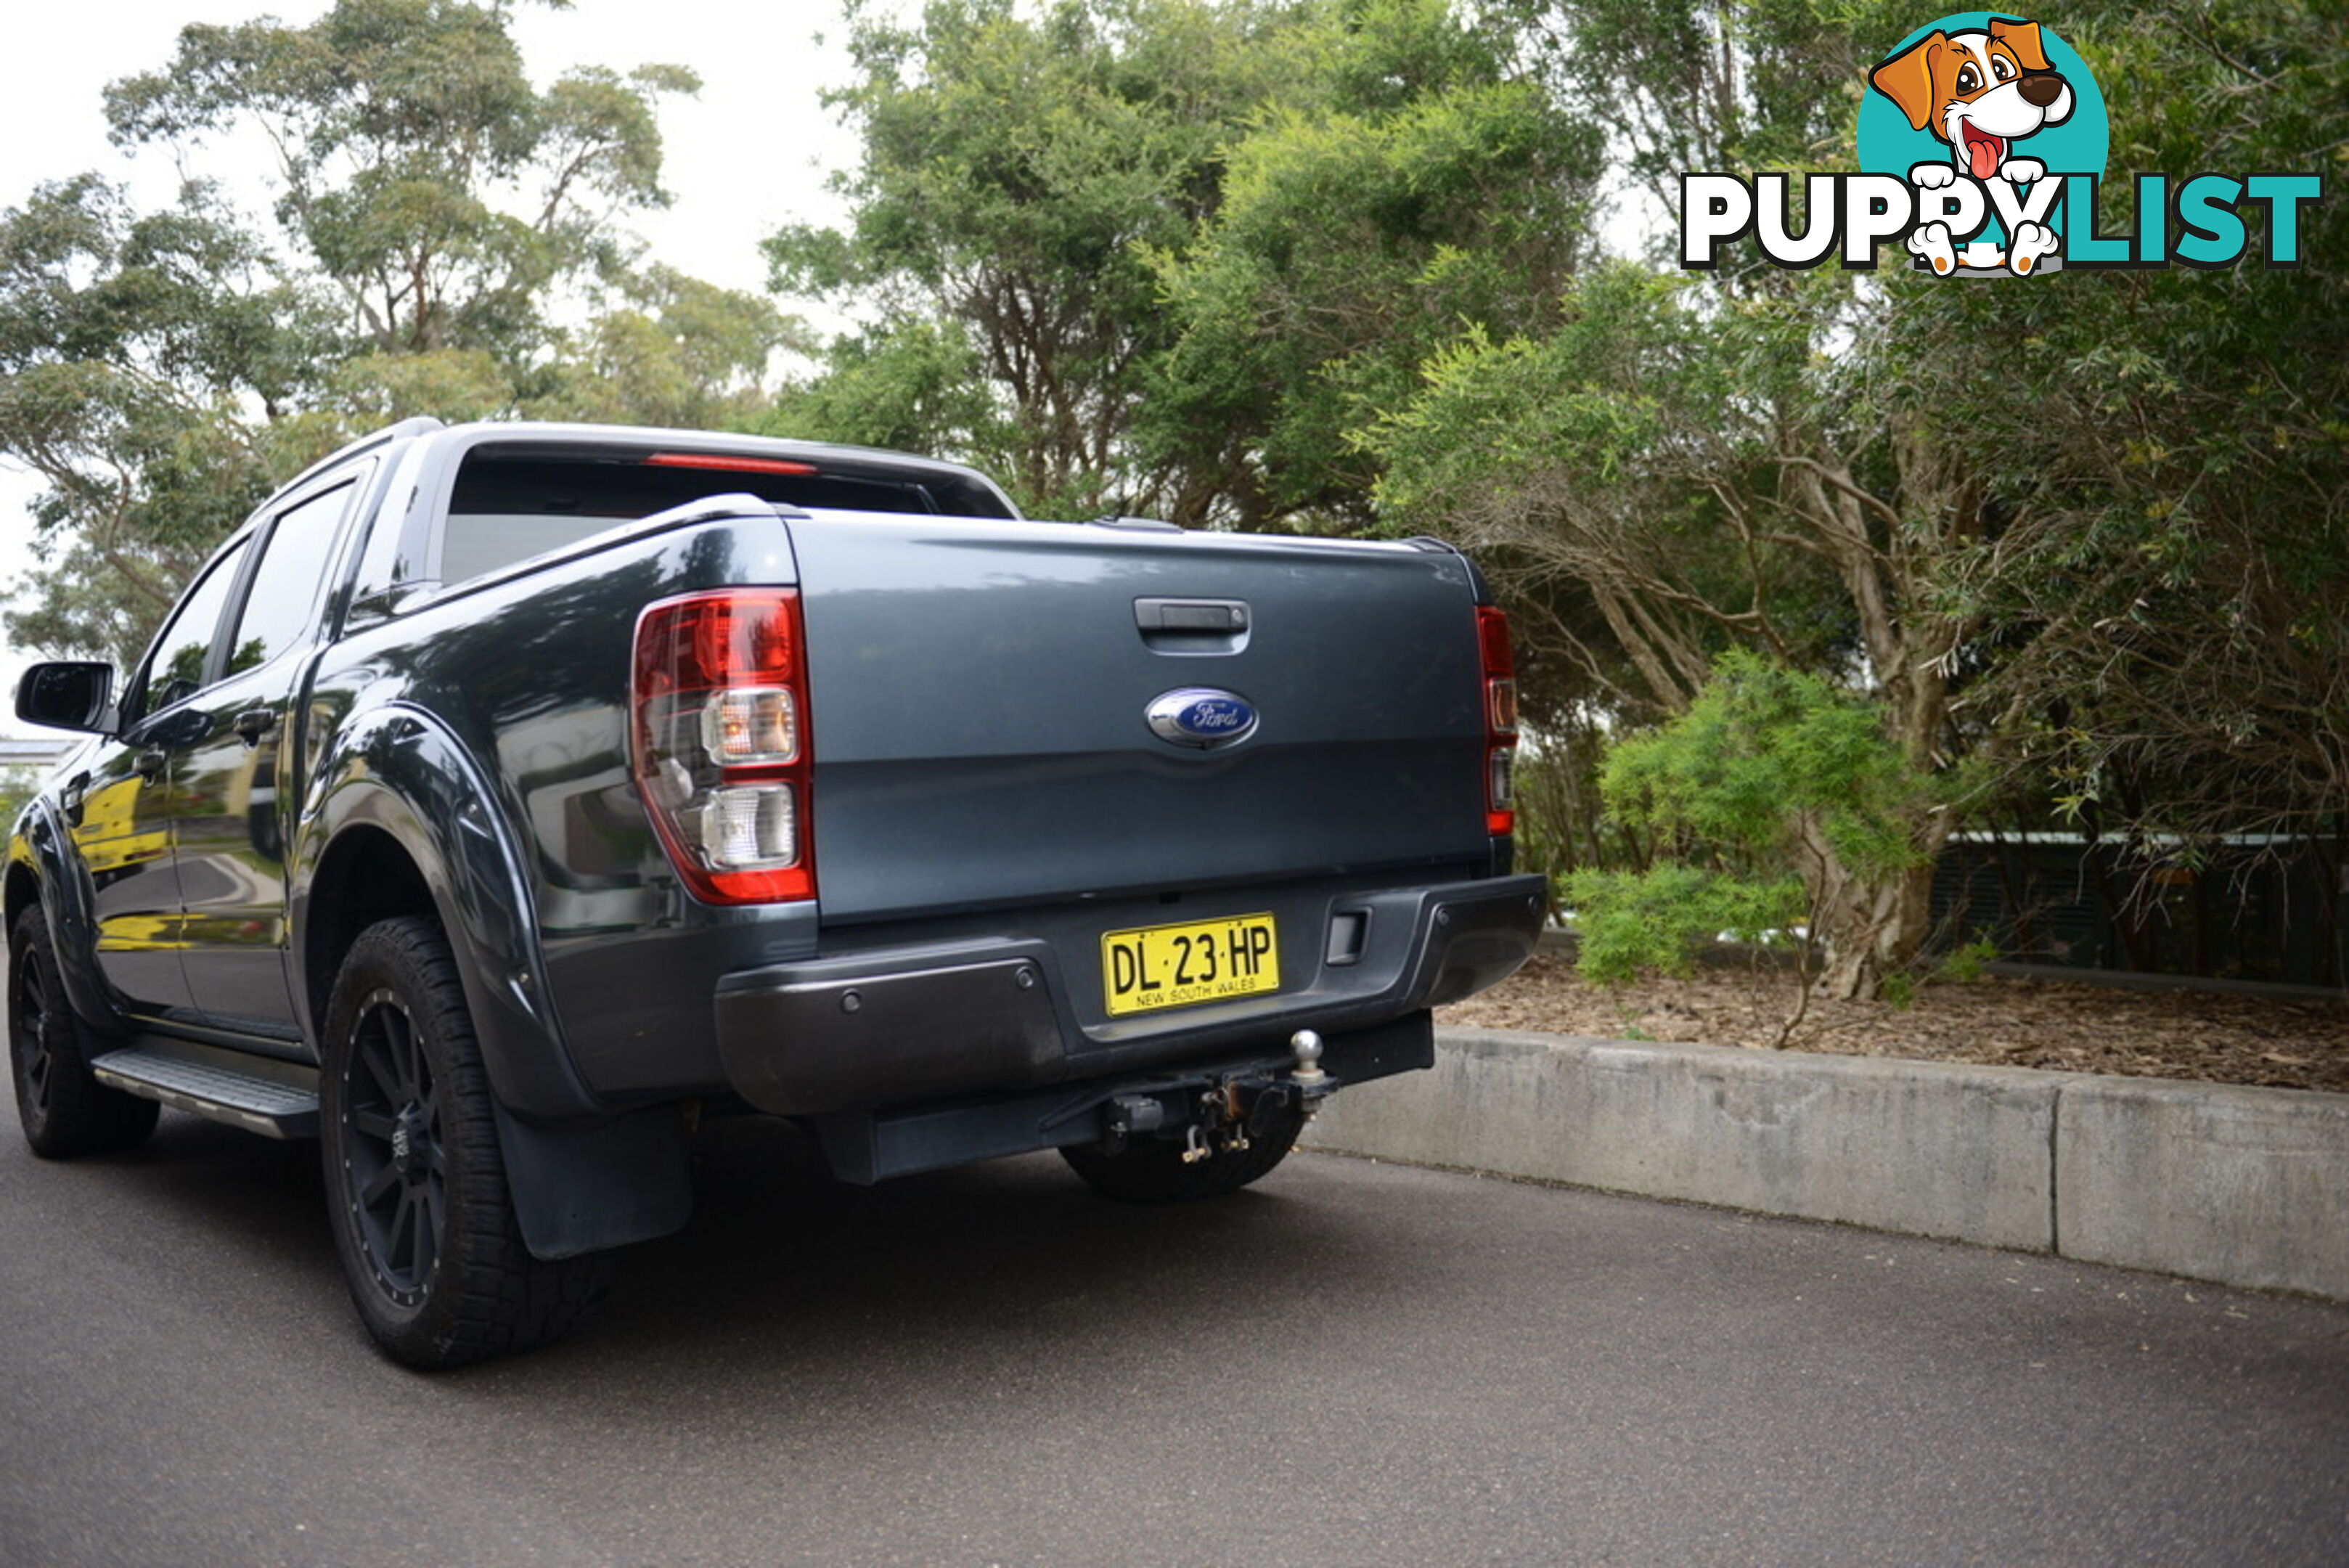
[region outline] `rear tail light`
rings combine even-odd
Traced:
[[[1486,769],[1485,811],[1488,834],[1505,836],[1514,832],[1512,771],[1513,754],[1517,742],[1517,704],[1513,657],[1506,614],[1495,607],[1479,606],[1476,612],[1484,681]]]
[[[636,628],[632,694],[632,762],[636,782],[664,849],[691,892],[706,903],[734,904],[812,898],[816,895],[810,832],[811,765],[802,627],[796,590],[763,587],[697,594],[656,604],[644,610]]]

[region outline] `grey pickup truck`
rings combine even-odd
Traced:
[[[335,1244],[366,1327],[396,1360],[438,1367],[523,1348],[567,1331],[605,1287],[609,1251],[687,1222],[693,1127],[725,1112],[789,1117],[851,1183],[1049,1147],[1109,1196],[1158,1202],[1235,1189],[1273,1168],[1326,1093],[1432,1062],[1431,1009],[1506,978],[1532,950],[1545,905],[1540,878],[1510,874],[1515,691],[1506,627],[1471,562],[1436,541],[1369,543],[1189,532],[1146,520],[1030,522],[974,471],[895,453],[692,431],[410,421],[350,445],[274,496],[212,557],[136,669],[52,661],[23,677],[18,717],[88,734],[12,827],[5,874],[11,1056],[23,1128],[36,1153],[58,1158],[134,1145],[165,1106],[321,1147]]]

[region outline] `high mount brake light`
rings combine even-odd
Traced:
[[[656,452],[642,460],[647,465],[653,466],[805,476],[817,474],[818,471],[814,465],[802,462],[709,453],[678,452]]]
[[[1514,834],[1514,815],[1512,772],[1513,754],[1517,742],[1517,704],[1513,657],[1506,613],[1494,606],[1478,606],[1476,615],[1484,680],[1486,774],[1486,828],[1495,836]]]
[[[639,616],[635,640],[632,694],[632,772],[663,848],[688,888],[704,903],[738,904],[813,898],[816,889],[809,815],[812,778],[803,632],[798,593],[792,589],[761,587],[690,595],[651,605]]]

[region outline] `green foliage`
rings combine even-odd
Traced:
[[[2341,832],[2344,776],[2349,776],[2349,696],[2338,676],[2349,660],[2349,275],[2336,262],[2349,244],[2337,135],[2349,75],[2339,10],[2271,3],[2231,6],[2092,6],[2064,27],[2108,92],[2115,168],[2184,179],[2209,170],[2310,171],[2326,177],[2326,199],[2300,209],[2301,267],[2271,270],[2256,260],[2265,222],[2251,216],[2253,260],[2217,272],[2185,267],[2061,276],[2046,288],[1985,295],[1901,278],[1887,292],[1882,332],[1857,348],[1865,418],[1930,423],[1997,499],[2002,520],[1934,586],[1940,603],[2001,629],[1975,656],[1986,698],[2032,713],[2020,747],[2046,772],[2068,824],[2110,836]],[[2103,226],[2116,233],[2133,223],[2133,182],[2106,183]]]
[[[864,136],[861,165],[839,182],[853,209],[846,232],[790,226],[766,242],[778,288],[857,301],[878,318],[874,327],[833,355],[833,374],[891,394],[884,424],[916,437],[899,444],[958,456],[988,456],[1001,442],[1010,462],[997,470],[1030,508],[1143,510],[1158,503],[1157,478],[1134,467],[1126,436],[1147,358],[1164,347],[1166,330],[1143,250],[1181,244],[1216,200],[1222,154],[1248,118],[1291,73],[1278,7],[1186,0],[1068,0],[1031,12],[1000,0],[938,0],[913,25],[850,7],[856,78],[827,98]],[[968,346],[990,409],[921,395],[940,356]],[[821,387],[796,411],[809,419],[857,419],[854,397]]]
[[[1938,785],[1891,745],[1871,704],[1809,673],[1774,665],[1744,651],[1733,651],[1717,662],[1713,679],[1685,712],[1655,730],[1625,737],[1609,752],[1601,776],[1601,790],[1610,811],[1721,856],[1797,865],[1814,841],[1823,841],[1847,872],[1880,878],[1912,867],[1930,857],[1915,840],[1914,824],[1933,805]]]
[[[1791,876],[1756,879],[1668,861],[1637,872],[1586,870],[1571,873],[1565,885],[1579,940],[1578,964],[1580,972],[1599,984],[1625,984],[1649,971],[1682,978],[1692,972],[1697,960],[1722,939],[1756,943],[1801,921],[1807,905],[1800,880]]]
[[[1538,330],[1556,320],[1557,294],[1586,252],[1593,186],[1603,160],[1598,132],[1519,72],[1509,36],[1477,26],[1438,0],[1375,0],[1340,8],[1305,30],[1319,75],[1231,149],[1222,204],[1187,247],[1153,254],[1160,287],[1181,335],[1154,369],[1140,427],[1144,447],[1164,462],[1234,475],[1221,507],[1245,526],[1297,515],[1364,527],[1381,466],[1377,450],[1351,437],[1378,410],[1409,400],[1423,369],[1456,339]]]
[[[1667,856],[1638,874],[1578,872],[1569,885],[1585,936],[1584,961],[1596,979],[1621,980],[1644,966],[1684,974],[1693,954],[1724,933],[1744,941],[1799,926],[1814,936],[1832,925],[1846,889],[1859,888],[1865,903],[1930,865],[1925,830],[1945,783],[1920,770],[1889,741],[1871,703],[1815,677],[1736,650],[1723,656],[1691,707],[1661,726],[1617,740],[1600,770],[1600,788],[1609,812],[1669,846]],[[1872,950],[1868,932],[1832,929],[1840,952]],[[1880,986],[1902,967],[1889,964],[1872,977]],[[1807,957],[1796,979],[1806,987],[1811,976]]]
[[[995,475],[1019,471],[1021,443],[1013,414],[999,400],[986,372],[984,356],[960,321],[909,317],[866,334],[840,336],[825,350],[823,373],[776,399],[761,427],[771,433],[955,456]],[[1040,515],[1085,515],[1086,499],[1077,494],[1024,497],[1029,509]]]
[[[1986,974],[1986,965],[2000,959],[2000,950],[1993,941],[1978,939],[1965,943],[1942,956],[1935,966],[1932,977],[1936,981],[1961,984],[1977,983]]]
[[[40,770],[31,766],[0,767],[0,833],[5,833],[15,822],[17,815],[37,793],[40,780]]]
[[[171,603],[181,581],[295,457],[305,461],[300,440],[277,440],[246,412],[257,407],[266,420],[321,389],[310,352],[328,319],[313,296],[284,276],[265,246],[242,228],[208,185],[186,184],[175,207],[139,215],[116,188],[88,175],[40,187],[24,206],[0,213],[0,451],[47,483],[33,507],[53,569],[19,587],[7,624],[16,641],[60,651],[118,656],[138,647]]]
[[[1698,0],[1546,0],[1508,8],[1525,20],[1524,44],[1557,95],[1589,106],[1620,151],[1627,173],[1667,210],[1676,207],[1679,175],[1692,170],[1842,169],[1868,69],[1901,36],[1928,17],[1912,6],[1875,0],[1768,0],[1741,4]]]
[[[657,265],[620,280],[602,311],[581,332],[566,335],[563,356],[538,379],[547,389],[523,401],[523,411],[533,417],[621,423],[638,422],[691,429],[750,429],[764,419],[774,397],[768,384],[769,365],[777,351],[811,347],[803,328],[764,298],[714,286]]]
[[[1360,427],[1355,439],[1384,466],[1377,496],[1387,528],[1444,533],[1481,553],[1554,688],[1546,701],[1645,722],[1682,711],[1722,652],[1740,648],[1864,691],[1884,732],[1951,809],[1909,820],[1907,840],[1930,850],[1964,808],[2057,798],[2075,825],[2100,834],[2341,831],[2341,778],[2349,775],[2349,300],[2342,297],[2343,203],[2329,199],[2302,212],[2302,267],[2075,273],[2030,287],[1955,288],[1904,270],[1783,272],[1740,256],[1711,275],[1587,269],[1568,282],[1554,327],[1463,338],[1425,360],[1423,383]],[[1673,173],[1691,168],[1847,168],[1866,67],[1918,19],[1887,5],[1591,4],[1515,11],[1543,78],[1598,118],[1668,204]],[[2107,88],[2116,171],[2312,170],[2338,182],[2337,116],[2348,78],[2338,15],[2275,2],[2238,8],[2092,6],[2059,21]],[[1902,967],[1927,915],[1910,874],[1828,907],[1844,951],[1880,917],[1908,929],[1879,942],[1879,973]],[[2127,223],[2128,180],[2107,182],[2106,229]]]
[[[500,417],[514,407],[518,392],[509,370],[494,355],[480,348],[438,348],[418,352],[366,352],[348,358],[335,369],[329,385],[333,402],[359,426],[378,425],[425,414],[452,422]]]
[[[1515,857],[1518,870],[1544,874],[1554,889],[1562,889],[1566,877],[1574,871],[1634,866],[1645,858],[1640,837],[1601,819],[1598,774],[1607,736],[1594,725],[1575,723],[1568,717],[1526,735],[1513,766],[1513,794],[1516,809]]]
[[[865,135],[862,165],[841,183],[854,213],[846,231],[787,228],[767,242],[777,287],[860,302],[874,324],[832,351],[824,376],[786,411],[815,435],[878,424],[912,446],[990,463],[1033,509],[1151,511],[1188,524],[1366,523],[1376,461],[1346,439],[1369,410],[1410,390],[1421,358],[1472,323],[1507,332],[1549,320],[1551,294],[1581,249],[1599,140],[1516,69],[1512,35],[1430,0],[1206,5],[1203,0],[1069,0],[1031,13],[996,0],[944,0],[907,25],[854,12],[858,78],[832,97]],[[947,395],[948,366],[981,395]]]
[[[698,89],[693,74],[675,66],[647,66],[626,77],[595,67],[569,73],[543,94],[532,88],[502,8],[446,0],[342,0],[312,25],[295,28],[268,18],[233,26],[191,25],[168,67],[120,79],[107,89],[108,117],[119,144],[190,147],[211,136],[258,130],[276,156],[284,190],[275,212],[287,234],[351,309],[378,353],[480,348],[512,360],[546,345],[543,292],[574,276],[614,273],[622,256],[609,223],[612,214],[664,205],[655,99]]]
[[[1639,722],[1664,718],[1686,705],[1715,655],[1741,644],[1807,669],[1847,661],[1862,639],[1849,576],[1815,540],[1788,483],[1787,452],[1822,397],[1819,348],[1839,322],[1847,284],[1816,278],[1721,309],[1707,281],[1618,263],[1581,271],[1559,292],[1557,322],[1547,332],[1500,338],[1472,329],[1423,362],[1416,387],[1352,435],[1383,466],[1376,494],[1386,531],[1453,536],[1485,558],[1526,636],[1531,664],[1549,670],[1557,701],[1588,704]]]

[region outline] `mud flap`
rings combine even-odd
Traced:
[[[677,1106],[658,1106],[606,1122],[577,1127],[547,1127],[523,1121],[500,1106],[496,1113],[497,1130],[513,1207],[525,1245],[534,1258],[549,1262],[663,1236],[684,1227],[691,1211],[689,1148],[683,1116]]]

